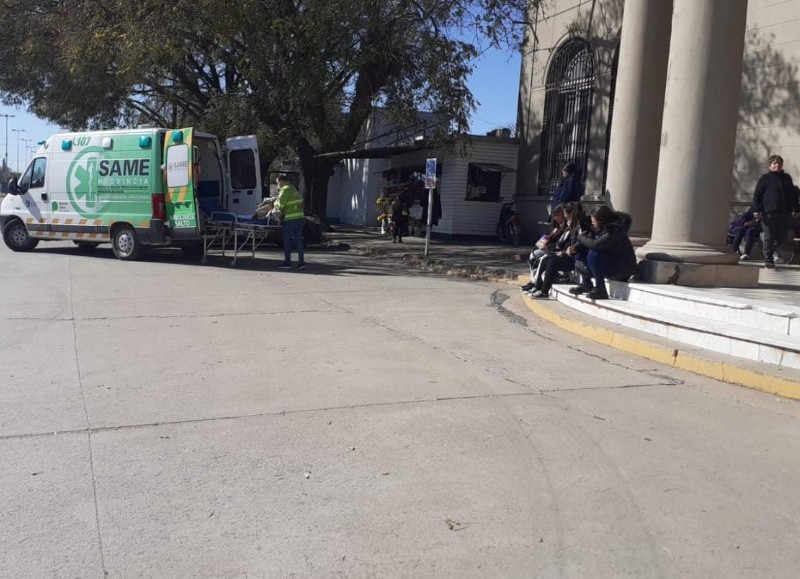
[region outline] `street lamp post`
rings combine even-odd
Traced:
[[[24,160],[23,167],[27,166],[28,159],[31,147],[29,144],[35,141],[32,139],[26,139],[22,138],[24,139],[19,139],[23,142],[23,146]]]
[[[16,117],[14,115],[4,114],[0,114],[0,117],[5,117],[5,137],[6,135],[5,142],[6,140],[5,147],[5,165],[8,169],[8,119]]]
[[[11,129],[12,131],[17,133],[17,173],[20,173],[19,160],[20,162],[19,155],[19,151],[20,133],[25,132],[25,129]]]

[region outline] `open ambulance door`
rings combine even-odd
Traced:
[[[226,141],[228,173],[230,181],[225,202],[226,210],[239,215],[253,215],[262,199],[262,185],[257,140],[255,135],[232,137]]]
[[[163,158],[165,189],[165,207],[166,221],[173,239],[194,239],[199,235],[196,201],[196,184],[199,168],[196,164],[199,159],[193,143],[193,128],[167,130],[165,137]]]

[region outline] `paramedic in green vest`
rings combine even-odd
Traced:
[[[302,197],[298,190],[291,182],[286,174],[280,174],[277,178],[277,184],[279,191],[274,207],[282,212],[283,218],[282,238],[284,253],[284,261],[278,269],[291,269],[291,245],[293,240],[299,256],[296,269],[305,269],[303,240],[302,236],[305,219]]]

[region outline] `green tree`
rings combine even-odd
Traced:
[[[121,126],[145,121],[165,126],[194,125],[224,136],[244,132],[257,132],[264,147],[273,153],[288,147],[299,157],[312,210],[324,216],[328,180],[336,160],[317,155],[349,149],[375,106],[384,106],[396,123],[408,122],[419,109],[434,112],[441,132],[464,132],[476,104],[465,82],[480,51],[488,46],[518,47],[529,0],[127,0],[5,0],[0,6],[0,17],[12,33],[0,37],[0,94],[6,103],[27,104],[35,114],[72,128]]]

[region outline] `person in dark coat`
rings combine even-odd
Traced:
[[[609,299],[605,283],[606,278],[624,282],[635,273],[637,265],[635,253],[628,234],[632,221],[631,215],[621,212],[616,212],[609,207],[602,205],[597,207],[591,212],[592,232],[578,235],[576,243],[569,248],[568,253],[576,256],[576,269],[581,273],[582,283],[578,286],[569,289],[570,293],[577,295],[585,293],[592,300]]]
[[[754,191],[752,208],[756,217],[761,219],[764,236],[763,254],[766,268],[775,268],[774,255],[775,248],[786,239],[793,225],[793,214],[800,213],[800,200],[795,186],[790,175],[783,171],[783,158],[778,155],[771,155],[768,160],[769,171],[759,178]]]
[[[562,169],[562,178],[553,195],[552,202],[552,207],[572,202],[579,202],[584,193],[584,187],[580,179],[580,174],[575,164],[569,161]]]
[[[407,226],[408,212],[408,207],[404,195],[400,194],[393,199],[391,205],[391,220],[393,224],[392,234],[394,242],[404,243],[402,239]]]

